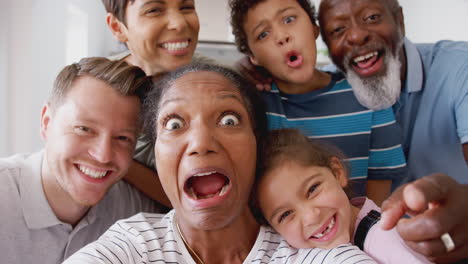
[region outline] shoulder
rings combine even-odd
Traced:
[[[435,68],[439,71],[444,70],[447,72],[458,72],[459,70],[463,70],[468,73],[468,67],[461,67],[468,65],[468,42],[452,41],[445,40],[430,44],[416,44],[416,47],[421,56],[424,66],[426,70],[430,69]]]
[[[167,215],[161,214],[143,213],[143,212],[135,215],[126,219],[120,220],[116,222],[115,227],[127,230],[132,230],[131,233],[137,236],[141,234],[145,230],[152,230],[156,233],[160,233],[168,229],[172,229],[172,213],[165,214]]]
[[[261,226],[257,239],[245,263],[250,262],[254,262],[259,261],[263,263],[288,263],[286,260],[296,255],[297,255],[298,250],[291,247],[276,231],[269,227]]]
[[[101,263],[100,260],[107,259],[109,263],[144,263],[152,262],[151,260],[159,259],[177,263],[178,259],[181,254],[178,250],[176,239],[174,237],[172,227],[173,211],[166,215],[156,214],[140,213],[130,218],[118,221],[112,226],[96,241],[81,249],[69,258],[65,263]]]
[[[298,260],[295,262],[302,263],[338,263],[347,264],[364,263],[368,264],[372,263],[376,263],[372,258],[355,246],[350,244],[344,244],[337,247],[330,249],[321,249],[317,248],[309,249],[300,249]]]
[[[28,154],[22,153],[24,154],[16,154],[8,157],[2,158],[0,158],[0,170],[5,169],[12,169],[19,168],[27,164],[33,154]]]
[[[4,181],[3,182],[2,186],[5,187],[5,181],[15,181],[17,186],[21,180],[19,179],[24,178],[23,182],[27,184],[32,178],[36,177],[40,177],[43,153],[42,151],[37,153],[27,154],[18,154],[8,157],[4,158],[0,158],[0,181]]]

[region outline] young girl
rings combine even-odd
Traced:
[[[264,159],[261,168],[260,176],[256,183],[254,197],[256,210],[260,209],[259,220],[264,224],[269,224],[293,246],[297,248],[308,248],[315,247],[327,249],[350,242],[359,246],[369,255],[380,263],[431,263],[426,258],[410,249],[404,242],[395,229],[384,231],[377,225],[373,225],[380,219],[380,208],[376,206],[374,202],[364,197],[354,199],[350,201],[346,192],[348,181],[346,168],[342,162],[342,156],[338,150],[309,139],[296,130],[292,129],[282,129],[271,132],[264,148],[263,155]]]

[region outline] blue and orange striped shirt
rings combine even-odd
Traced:
[[[268,126],[270,130],[284,128],[297,128],[310,138],[320,139],[338,147],[345,153],[350,169],[350,179],[356,183],[361,182],[354,190],[358,195],[365,195],[364,188],[366,179],[381,180],[399,180],[406,175],[406,163],[401,144],[401,131],[396,123],[392,108],[376,111],[366,108],[359,103],[353,92],[352,88],[341,73],[330,73],[332,77],[330,84],[322,89],[304,94],[286,94],[281,92],[274,83],[270,92],[263,92],[263,97],[265,101],[267,110]]]

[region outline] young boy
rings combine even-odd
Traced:
[[[261,66],[269,71],[274,81],[271,91],[263,93],[267,108],[267,114],[270,129],[290,127],[298,128],[309,137],[324,139],[336,145],[345,152],[351,167],[352,188],[356,195],[369,197],[379,205],[389,195],[392,181],[405,176],[406,164],[400,142],[400,132],[395,123],[392,109],[376,111],[370,110],[360,105],[351,88],[342,74],[324,72],[316,69],[316,50],[315,41],[319,33],[314,16],[314,7],[306,0],[230,0],[232,26],[238,48],[242,52],[248,55],[254,65]]]

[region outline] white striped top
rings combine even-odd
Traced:
[[[119,221],[115,224],[97,240],[77,252],[63,263],[69,264],[74,263],[114,263],[118,264],[129,263],[182,263],[195,264],[195,263],[174,226],[174,210],[165,215],[141,213],[128,219]],[[279,234],[269,227],[261,227],[255,243],[249,254],[243,263],[253,263],[257,264],[268,263],[318,263],[365,264],[377,263],[356,247],[350,244],[343,245],[330,250],[314,249],[303,249],[299,250],[291,247]]]

